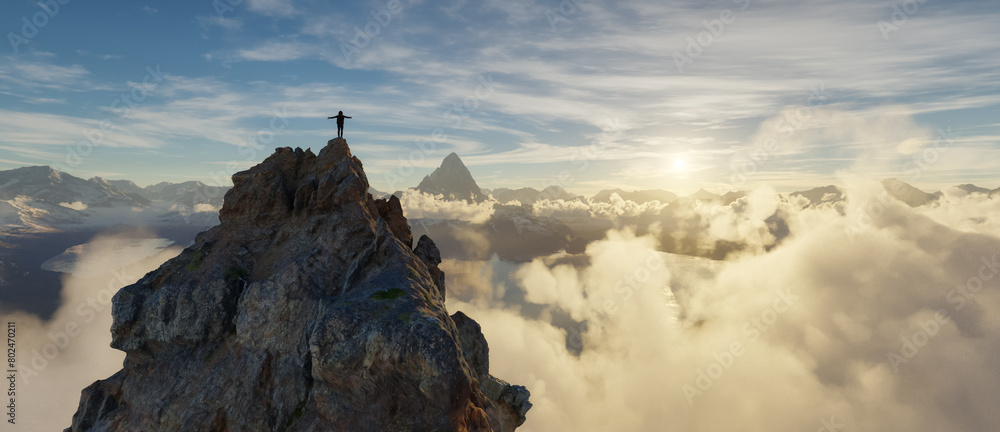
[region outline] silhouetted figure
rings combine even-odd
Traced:
[[[332,119],[336,118],[337,120],[338,134],[338,138],[342,138],[343,133],[344,121],[345,118],[349,119],[353,117],[349,117],[344,115],[343,111],[339,111],[338,116],[328,117],[328,119]]]

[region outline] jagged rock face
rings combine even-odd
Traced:
[[[236,174],[220,215],[221,224],[199,235],[190,248],[114,296],[112,346],[128,353],[122,371],[85,389],[71,431],[510,431],[521,424],[529,406],[527,389],[505,383],[488,375],[488,349],[477,324],[461,315],[462,330],[444,308],[444,274],[436,267],[441,258],[431,240],[425,236],[411,252],[412,236],[397,199],[373,201],[360,161],[351,155],[346,141],[337,138],[318,154],[284,147],[253,169]]]
[[[436,169],[429,175],[424,177],[416,189],[422,192],[443,195],[445,199],[464,200],[469,200],[477,202],[485,201],[485,196],[467,168],[456,153],[450,153],[442,162],[441,166]]]

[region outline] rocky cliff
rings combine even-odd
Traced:
[[[373,200],[360,160],[352,156],[345,140],[336,138],[316,155],[308,150],[281,148],[259,165],[233,176],[234,187],[226,194],[219,225],[198,235],[193,246],[113,297],[112,346],[128,353],[121,371],[84,389],[70,430],[79,431],[511,431],[523,422],[530,405],[526,388],[507,384],[489,374],[488,347],[477,323],[460,312],[450,317],[445,308],[445,275],[438,267],[441,257],[431,238],[421,237],[415,246],[398,199]]]

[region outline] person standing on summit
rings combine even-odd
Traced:
[[[342,138],[343,135],[344,119],[348,119],[353,118],[344,115],[343,111],[339,111],[339,114],[336,116],[328,117],[328,119],[332,119],[337,118],[338,138]]]

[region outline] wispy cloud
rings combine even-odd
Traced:
[[[87,51],[79,49],[75,51],[78,55],[86,57],[93,57],[98,58],[104,60],[111,60],[120,59],[125,56],[118,54],[94,54]]]
[[[208,31],[210,27],[217,26],[231,31],[235,30],[239,30],[242,28],[243,22],[239,19],[222,16],[213,15],[209,16],[198,16],[196,19],[203,31]]]
[[[63,91],[82,90],[86,88],[81,86],[91,74],[85,67],[78,64],[67,66],[61,66],[47,62],[29,61],[17,61],[9,57],[0,62],[0,88],[8,88],[12,84],[19,87],[29,89],[41,89]]]
[[[264,15],[278,17],[286,17],[294,15],[298,13],[297,9],[293,5],[292,0],[247,0],[247,2],[249,9]]]
[[[240,59],[255,61],[283,61],[296,60],[311,55],[314,51],[306,43],[278,41],[270,41],[262,45],[251,49],[238,50],[236,53]]]

